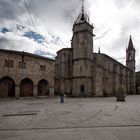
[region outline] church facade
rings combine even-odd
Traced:
[[[116,91],[119,86],[123,86],[124,87],[127,94],[135,94],[135,48],[134,48],[131,36],[129,42],[128,47],[126,51],[126,66],[123,65],[117,61],[105,54],[99,52],[95,54],[93,49],[94,47],[93,43],[94,41],[94,36],[95,36],[93,32],[94,27],[90,24],[88,15],[85,12],[83,6],[80,14],[76,20],[73,26],[73,36],[71,42],[71,48],[64,48],[57,52],[57,54],[55,64],[55,74],[54,78],[55,88],[55,93],[57,94],[63,90],[66,93],[70,93],[70,95],[75,96],[111,96],[115,95]]]

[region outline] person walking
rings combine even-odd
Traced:
[[[60,103],[64,103],[64,94],[63,89],[60,93]]]

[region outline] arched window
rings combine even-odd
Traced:
[[[130,52],[128,55],[128,60],[132,60],[132,54]]]

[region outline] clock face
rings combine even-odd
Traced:
[[[87,42],[84,38],[83,40],[81,40],[79,44],[81,47],[86,46],[87,46]]]

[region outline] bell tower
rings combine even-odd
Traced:
[[[78,17],[74,23],[73,28],[72,46],[73,54],[73,73],[72,77],[73,81],[72,88],[72,92],[74,96],[85,95],[85,96],[91,94],[93,90],[92,85],[93,82],[91,81],[93,80],[92,73],[93,53],[93,38],[94,34],[93,33],[93,29],[94,27],[90,24],[88,15],[87,14],[85,11],[84,7],[84,3],[83,0],[82,1],[82,8],[80,13]]]
[[[131,81],[131,84],[133,93],[135,93],[135,52],[136,52],[134,47],[133,44],[131,34],[130,37],[128,47],[126,50],[126,67],[128,67],[132,72],[131,79],[132,77]]]

